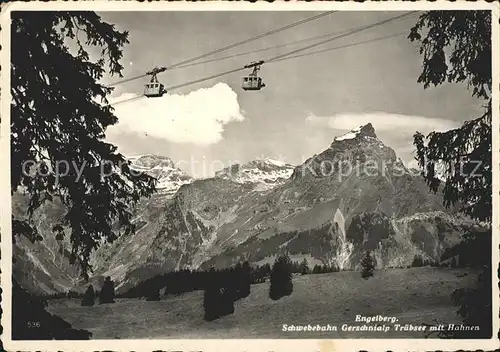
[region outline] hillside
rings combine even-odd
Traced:
[[[34,214],[32,219],[44,241],[33,243],[23,237],[17,237],[13,249],[14,257],[13,274],[22,286],[32,292],[43,293],[66,292],[71,289],[78,288],[80,280],[78,268],[70,263],[70,255],[69,230],[63,240],[57,241],[52,230],[53,225],[61,221],[65,213],[65,207],[55,197],[53,202],[45,202]],[[157,193],[151,198],[143,201],[133,210],[136,215],[135,221],[139,224],[148,213],[154,214],[156,208],[163,205],[182,185],[190,182],[194,179],[182,170],[176,167],[173,161],[166,157],[150,155],[144,155],[129,158],[133,170],[147,173],[157,179]],[[12,196],[12,212],[16,217],[27,219],[28,198],[20,190]],[[99,256],[102,252],[93,254],[94,262],[98,264],[101,260]],[[108,248],[105,244],[103,249]]]
[[[460,323],[459,317],[455,313],[450,296],[455,289],[461,287],[474,287],[477,275],[462,269],[434,268],[399,269],[377,270],[373,278],[362,280],[358,272],[347,271],[338,273],[298,276],[293,278],[294,290],[292,294],[277,301],[268,298],[269,283],[252,285],[250,296],[235,302],[235,313],[224,317],[214,322],[203,321],[203,291],[197,291],[176,296],[168,296],[158,301],[149,302],[141,299],[120,299],[113,305],[97,305],[93,307],[81,307],[78,300],[58,300],[50,302],[49,311],[63,318],[72,324],[74,328],[87,329],[92,332],[95,339],[136,338],[186,339],[207,338],[387,338],[423,338],[422,332],[344,332],[340,330],[341,324],[360,325],[354,322],[356,315],[375,316],[379,314],[398,318],[398,324],[418,325],[424,323],[435,324],[434,319],[444,323]],[[282,324],[338,325],[339,330],[335,332],[282,332]]]

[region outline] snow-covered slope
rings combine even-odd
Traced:
[[[334,138],[334,141],[338,141],[350,139],[353,139],[357,137],[363,127],[364,126],[359,126],[361,127],[356,128],[345,134]]]
[[[262,191],[270,189],[282,183],[292,175],[294,168],[292,165],[276,160],[267,158],[249,162],[245,164],[235,164],[216,172],[216,177],[231,180],[234,182],[244,184],[254,184],[257,191]]]
[[[157,190],[159,194],[170,196],[174,195],[181,186],[185,184],[191,183],[194,179],[184,171],[177,167],[173,161],[168,157],[148,154],[137,156],[127,158],[133,163],[129,166],[135,170],[144,172],[156,178],[157,180]]]

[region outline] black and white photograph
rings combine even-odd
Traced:
[[[424,342],[424,346],[494,349],[498,344],[498,258],[499,8],[498,4],[410,4],[406,6],[331,5],[295,7],[291,4],[212,4],[141,4],[107,3],[109,4],[11,4],[2,9],[2,57],[1,186],[1,202],[3,343],[17,349],[37,341],[50,350],[56,340],[71,340],[75,350],[86,350],[90,340],[114,341],[129,340],[120,349],[141,350],[141,341],[162,341],[161,350],[173,347],[171,340],[189,341],[189,351],[206,351],[202,340],[240,340],[235,346],[245,352],[252,340],[288,341],[288,351],[297,340],[316,341],[311,351],[329,351],[328,340],[357,341],[367,351],[386,340],[405,339]],[[365,339],[379,339],[368,346]]]

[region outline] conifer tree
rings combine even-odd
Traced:
[[[423,259],[421,255],[417,254],[415,254],[412,263],[411,267],[422,267],[423,265]]]
[[[308,262],[306,258],[304,258],[301,263],[300,265],[300,269],[299,269],[301,274],[304,275],[310,274],[309,273],[309,269]]]
[[[369,250],[367,250],[361,262],[362,271],[361,272],[361,276],[366,279],[374,275],[375,264],[373,259]]]
[[[235,295],[236,293],[234,287],[235,286],[230,286],[226,287],[223,287],[219,292],[219,310],[218,315],[219,317],[231,314],[233,314],[235,309],[234,308]]]
[[[459,206],[461,212],[475,219],[489,224],[489,232],[479,233],[470,232],[463,235],[462,242],[465,252],[477,258],[482,271],[478,278],[477,289],[457,289],[452,296],[454,302],[459,308],[457,312],[463,319],[465,324],[480,326],[480,331],[458,331],[447,334],[451,338],[490,338],[492,334],[491,258],[492,186],[492,45],[491,37],[492,27],[492,12],[488,10],[476,10],[472,11],[428,11],[420,15],[408,38],[420,45],[420,53],[423,57],[422,73],[417,79],[426,88],[447,83],[465,83],[473,96],[484,102],[482,115],[472,117],[460,127],[442,132],[433,132],[426,136],[416,131],[414,138],[414,143],[421,172],[431,190],[435,192],[442,190],[445,207]],[[436,164],[441,167],[441,178],[436,176]]]
[[[242,298],[249,296],[251,287],[252,277],[252,270],[250,265],[248,261],[245,261],[242,266],[240,276],[241,277],[240,282],[241,282],[239,291],[240,291],[239,295],[241,299]]]
[[[82,306],[93,306],[95,303],[95,293],[92,285],[89,285],[89,286],[85,292],[82,300],[81,303]]]
[[[270,286],[269,297],[273,300],[277,300],[285,296],[289,295],[293,292],[292,271],[292,263],[288,254],[283,254],[278,257],[275,261],[273,266],[271,270],[270,280],[271,282]]]
[[[112,25],[103,21],[96,13],[88,11],[12,11],[11,16],[11,89],[11,195],[21,187],[29,199],[29,206],[26,217],[12,216],[12,241],[23,235],[33,242],[43,240],[35,223],[31,218],[34,212],[47,201],[59,200],[67,208],[62,222],[53,228],[56,239],[62,239],[65,235],[64,227],[69,230],[71,247],[71,262],[80,266],[83,277],[88,278],[91,252],[104,241],[112,242],[121,234],[134,231],[130,207],[142,197],[151,195],[155,189],[153,177],[132,172],[123,155],[117,152],[117,148],[104,140],[106,128],[118,121],[106,99],[112,90],[99,82],[105,74],[121,76],[123,67],[120,63],[123,47],[128,41],[128,33],[119,31]],[[44,307],[22,295],[17,298],[12,311],[13,323],[34,319],[30,312],[42,311]],[[45,322],[46,334],[38,334],[37,329],[24,329],[23,339],[55,338],[68,329]],[[88,52],[90,46],[102,54],[93,61]],[[71,167],[65,169],[64,161],[71,163],[83,171],[80,175]],[[32,171],[37,169],[41,172],[26,172],[25,165],[33,165]],[[68,41],[77,49],[75,54],[69,50]],[[100,178],[101,167],[108,176]],[[113,227],[114,223],[120,223],[121,228]],[[18,285],[13,277],[13,286]]]
[[[320,266],[317,264],[316,264],[313,269],[313,274],[317,274],[320,273]]]
[[[221,293],[219,287],[220,283],[218,279],[218,273],[213,266],[208,273],[208,277],[204,291],[203,305],[204,311],[204,320],[208,321],[212,321],[219,318],[221,309]]]
[[[221,301],[219,288],[215,285],[212,284],[207,286],[204,291],[203,307],[204,309],[204,320],[209,321],[213,321],[219,317],[220,305]]]
[[[110,277],[108,275],[105,280],[101,289],[99,296],[99,303],[102,304],[111,303],[115,303],[114,299],[115,297],[114,284]]]

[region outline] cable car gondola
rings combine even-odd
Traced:
[[[249,64],[244,66],[246,68],[253,68],[253,70],[248,76],[244,76],[242,79],[242,89],[246,91],[251,90],[259,90],[264,87],[265,87],[265,85],[261,77],[258,76],[258,71],[260,70],[260,66],[264,63],[264,61],[261,61],[257,62],[253,62]]]
[[[157,74],[166,71],[167,67],[155,67],[154,69],[146,73],[148,75],[152,75],[151,79],[149,83],[145,84],[144,95],[145,96],[149,98],[150,97],[162,97],[164,93],[168,92],[164,89],[164,85],[159,82],[157,78]]]

